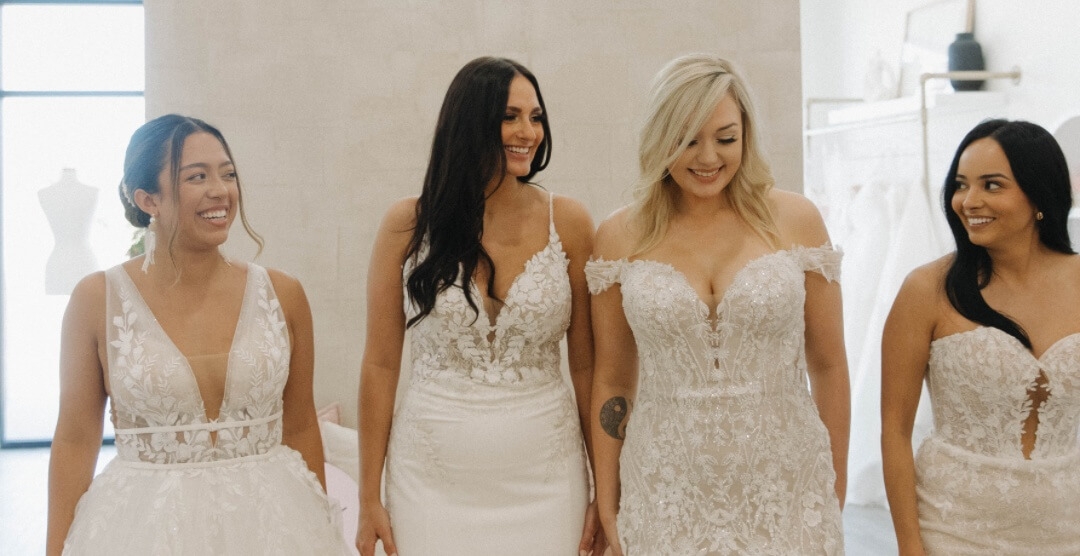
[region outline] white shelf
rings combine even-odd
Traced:
[[[825,125],[805,130],[807,136],[847,130],[851,128],[899,121],[918,120],[920,107],[918,97],[911,96],[888,100],[873,102],[853,103],[829,110],[825,116]],[[942,92],[927,95],[927,108],[937,115],[975,111],[982,112],[1006,105],[1006,93],[998,91],[974,91],[972,92]]]

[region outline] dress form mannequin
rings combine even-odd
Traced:
[[[98,189],[78,182],[74,169],[64,168],[59,181],[38,191],[40,203],[48,221],[54,237],[54,246],[46,265],[45,288],[47,295],[68,295],[81,277],[99,269],[89,242],[89,235],[98,193]]]

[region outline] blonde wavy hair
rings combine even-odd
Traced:
[[[650,99],[640,134],[639,153],[640,176],[633,190],[634,198],[631,213],[638,235],[633,251],[638,254],[648,251],[663,238],[673,214],[678,187],[668,172],[668,168],[679,158],[725,96],[731,94],[742,114],[743,144],[741,165],[723,194],[739,216],[773,248],[779,247],[779,232],[768,201],[768,194],[775,182],[768,164],[761,152],[756,131],[756,117],[747,87],[728,60],[710,54],[690,54],[672,60],[654,78],[650,92]]]

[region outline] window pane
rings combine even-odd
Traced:
[[[144,63],[143,6],[101,5],[74,6],[68,5],[7,5],[0,8],[0,41],[2,88],[9,91],[32,90],[113,90],[144,90]]]
[[[71,287],[82,275],[123,262],[134,229],[125,220],[116,189],[121,178],[124,151],[131,134],[145,119],[143,97],[105,97],[43,98],[16,97],[4,99],[0,111],[2,121],[3,213],[3,384],[4,437],[6,441],[51,439],[58,407],[58,377],[60,325]]]

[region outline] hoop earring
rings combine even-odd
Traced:
[[[148,269],[154,262],[154,253],[156,245],[156,234],[152,227],[156,221],[154,216],[151,216],[150,221],[143,236],[144,256],[144,260],[142,264],[141,269],[144,273],[148,273]]]
[[[1040,221],[1044,219],[1044,215],[1042,211],[1038,211],[1035,215],[1035,219],[1038,221]]]

